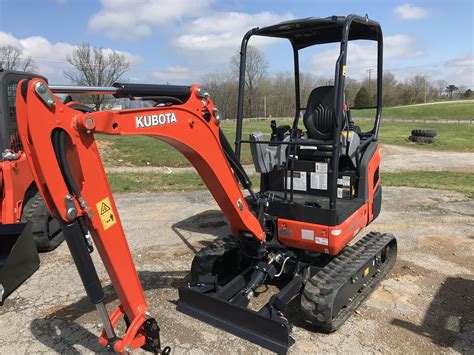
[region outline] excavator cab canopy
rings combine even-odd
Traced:
[[[346,16],[333,16],[322,18],[313,17],[287,21],[261,28],[253,28],[246,33],[241,43],[240,60],[239,88],[237,118],[236,145],[236,154],[240,159],[241,143],[248,143],[241,140],[244,99],[246,55],[248,42],[252,36],[258,36],[288,39],[293,48],[294,60],[296,110],[293,128],[297,128],[301,112],[305,108],[301,108],[299,77],[300,73],[299,56],[299,50],[317,45],[332,43],[340,43],[340,53],[335,65],[334,95],[335,111],[337,126],[341,129],[343,118],[344,90],[346,71],[346,64],[348,49],[348,42],[355,40],[371,40],[377,42],[377,88],[376,105],[371,107],[352,107],[352,109],[359,109],[376,108],[375,122],[372,130],[375,140],[378,136],[378,133],[382,109],[383,46],[383,38],[381,26],[378,22],[368,18],[354,15]]]
[[[281,38],[286,38],[299,50],[311,46],[321,44],[339,42],[343,39],[344,26],[347,25],[347,20],[351,17],[337,16],[330,16],[332,17],[320,18],[311,17],[304,19],[293,20],[266,27],[255,29],[252,35]],[[347,40],[377,40],[381,35],[380,24],[367,18],[361,18],[356,16],[350,24],[350,29]]]
[[[324,97],[325,105],[331,107],[330,117],[323,118],[333,140],[325,148],[332,157],[329,189],[330,193],[330,209],[334,211],[336,207],[337,194],[335,186],[337,186],[339,155],[341,149],[341,140],[333,137],[340,137],[341,133],[348,125],[348,116],[344,93],[346,73],[346,64],[348,49],[348,42],[355,40],[368,40],[377,42],[377,69],[376,102],[375,106],[363,107],[355,107],[351,109],[364,109],[371,108],[376,109],[374,124],[372,129],[364,134],[364,141],[361,146],[361,151],[371,142],[377,141],[382,111],[383,43],[383,37],[380,24],[367,16],[350,15],[346,16],[332,16],[324,18],[318,18],[314,17],[283,22],[270,26],[259,28],[253,28],[246,33],[242,41],[240,55],[239,86],[235,149],[236,156],[240,159],[241,147],[242,143],[255,144],[255,141],[242,139],[244,107],[247,44],[252,36],[260,36],[287,39],[292,45],[294,61],[295,105],[295,113],[290,141],[272,142],[274,144],[289,146],[302,145],[295,141],[299,122],[303,112],[318,106],[312,107],[308,101],[308,107],[302,107],[300,93],[300,77],[299,50],[313,46],[331,43],[340,43],[339,55],[335,63],[334,86],[315,88],[314,92]],[[260,144],[269,143],[261,140]]]

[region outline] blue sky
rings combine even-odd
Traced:
[[[22,48],[24,53],[35,61],[38,70],[56,83],[67,81],[62,74],[67,67],[65,59],[78,43],[86,41],[94,45],[124,52],[132,62],[132,69],[128,76],[131,81],[183,83],[197,82],[208,73],[228,70],[231,56],[238,51],[241,37],[250,27],[267,25],[294,18],[317,17],[354,13],[371,17],[381,23],[385,38],[385,68],[391,70],[400,80],[417,73],[427,73],[432,80],[444,79],[454,84],[474,87],[473,24],[473,0],[430,1],[336,0],[331,1],[301,0],[286,1],[148,0],[41,0],[0,0],[0,45],[10,44]],[[337,50],[333,45],[324,48],[305,50],[301,61],[303,70],[321,76],[330,76],[333,71],[333,63]],[[270,72],[290,71],[292,67],[290,47],[281,41],[260,40],[253,43],[264,51],[271,65]],[[366,69],[374,65],[371,59],[373,48],[370,43],[355,43],[349,49],[348,75],[362,79]]]

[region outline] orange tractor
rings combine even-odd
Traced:
[[[0,69],[0,149],[1,153],[0,164],[0,224],[0,303],[20,284],[38,268],[39,262],[37,251],[50,251],[57,247],[63,239],[58,223],[50,215],[37,189],[25,155],[23,151],[17,128],[16,107],[16,91],[19,81],[28,78],[32,78],[38,75],[16,71],[8,71]],[[26,226],[29,220],[30,225]]]
[[[58,220],[90,300],[96,307],[104,328],[99,341],[110,350],[125,353],[141,347],[156,353],[170,351],[161,347],[158,325],[147,304],[94,138],[95,133],[115,135],[147,135],[168,143],[182,153],[196,169],[230,223],[230,236],[205,247],[194,258],[191,268],[192,282],[181,288],[178,310],[278,352],[285,352],[292,343],[290,321],[287,316],[287,304],[297,296],[301,296],[300,311],[308,322],[327,331],[335,331],[345,321],[394,266],[397,250],[396,238],[389,234],[369,233],[353,245],[349,244],[360,231],[377,217],[381,209],[380,156],[377,138],[381,119],[382,77],[382,33],[379,23],[365,18],[352,15],[347,17],[312,18],[291,21],[249,31],[242,42],[239,97],[235,153],[221,129],[219,113],[206,91],[197,85],[182,86],[116,83],[113,87],[82,87],[50,86],[41,78],[21,81],[17,92],[18,119],[22,142],[37,185],[51,213]],[[273,132],[269,141],[259,132],[252,132],[247,140],[242,138],[243,112],[247,41],[253,35],[288,39],[292,45],[295,64],[296,113],[292,126],[271,125]],[[376,116],[372,130],[363,133],[354,123],[344,100],[344,90],[348,42],[357,39],[376,40],[378,52]],[[314,88],[304,109],[300,103],[298,52],[309,46],[332,42],[340,42],[340,54],[335,65],[334,85]],[[84,112],[64,104],[56,97],[57,93],[109,94],[116,97],[153,102],[153,107],[112,111]],[[110,315],[104,304],[104,293],[91,258],[91,238],[103,262],[120,303]],[[256,193],[240,162],[241,144],[250,144],[256,170],[260,173],[260,191]],[[278,283],[280,290],[259,310],[248,308],[258,288],[270,282]],[[123,335],[116,334],[117,324],[122,318],[128,327]],[[244,196],[241,186],[249,192]]]

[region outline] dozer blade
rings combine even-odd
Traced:
[[[0,225],[0,306],[9,294],[10,294],[36,271],[39,267],[39,258],[34,239],[31,230],[31,223],[21,223],[17,224],[8,224]]]
[[[286,318],[284,314],[288,304],[300,291],[303,284],[302,276],[296,276],[275,294],[272,295],[270,299],[260,310],[256,311],[248,308],[248,299],[240,297],[254,269],[250,267],[222,287],[217,287],[217,281],[212,282],[212,277],[201,277],[199,283],[188,285],[179,289],[179,300],[177,306],[177,310],[263,347],[280,354],[286,354],[290,346],[294,343],[294,339],[290,336],[292,325]]]
[[[191,288],[193,287],[183,287],[179,289],[179,300],[177,306],[177,310],[183,313],[226,331],[275,352],[279,354],[286,354],[288,349],[294,342],[290,335],[291,329],[291,325],[284,319],[273,319],[268,316],[250,309],[238,306],[231,303],[224,299],[220,299],[216,294],[207,294]]]

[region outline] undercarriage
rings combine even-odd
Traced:
[[[290,336],[292,325],[287,316],[288,303],[300,296],[299,311],[307,323],[326,332],[335,331],[344,323],[380,282],[391,270],[396,260],[397,246],[395,237],[389,234],[369,233],[352,246],[348,246],[338,255],[333,257],[286,248],[267,248],[265,257],[259,257],[255,250],[249,250],[246,245],[230,237],[218,239],[201,250],[194,258],[191,271],[193,282],[179,290],[180,299],[177,306],[178,310],[278,353],[285,353],[294,340]],[[270,284],[277,286],[279,291],[271,296],[269,300],[264,306],[257,309],[248,308],[261,288]]]

